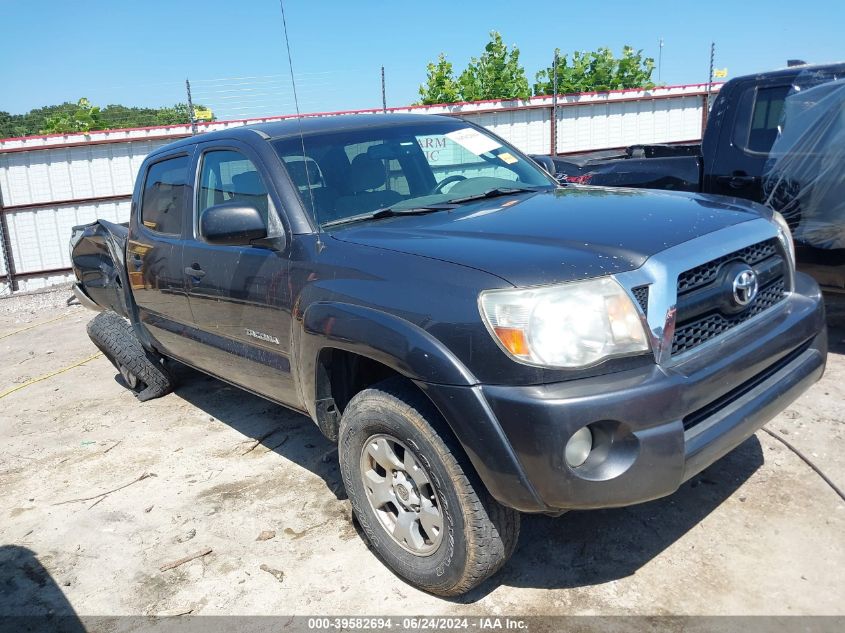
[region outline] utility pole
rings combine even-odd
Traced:
[[[659,45],[658,68],[658,84],[662,83],[661,82],[662,76],[662,55],[664,44],[664,38],[660,36],[659,41]]]
[[[384,66],[381,66],[381,87],[382,101],[383,113],[386,113],[386,99],[385,76],[385,71]]]
[[[189,80],[186,77],[187,105],[188,105],[191,128],[192,135],[196,135],[197,131],[197,127],[196,122],[193,104],[192,101],[191,88]]]
[[[558,109],[557,105],[558,87],[558,61],[559,57],[557,48],[555,50],[553,64],[553,84],[551,130],[552,138],[551,147],[553,156],[557,156],[557,119]]]

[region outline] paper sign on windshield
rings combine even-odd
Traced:
[[[501,147],[501,144],[472,128],[465,128],[445,134],[445,136],[474,154],[480,155]]]

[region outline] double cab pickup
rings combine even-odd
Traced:
[[[446,596],[463,594],[500,569],[516,547],[521,513],[560,514],[568,510],[622,506],[662,497],[736,447],[821,377],[827,354],[824,308],[817,283],[797,271],[789,227],[781,216],[757,204],[705,194],[565,186],[502,138],[458,118],[423,115],[353,115],[280,121],[201,134],[159,148],[145,159],[137,179],[128,226],[101,221],[75,229],[70,243],[81,303],[99,311],[88,331],[141,401],[172,389],[171,362],[175,360],[308,416],[337,447],[341,474],[355,516],[375,553],[397,574],[426,591]]]

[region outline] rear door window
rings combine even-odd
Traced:
[[[149,168],[146,175],[141,208],[141,222],[147,228],[158,233],[173,235],[181,235],[186,208],[186,192],[189,161],[189,156],[180,156],[154,163]]]

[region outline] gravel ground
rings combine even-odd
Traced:
[[[77,365],[97,352],[84,330],[93,314],[71,303],[66,291],[0,300],[0,394],[59,369],[75,367],[0,397],[0,616],[48,612],[90,615],[220,614],[521,615],[554,614],[828,614],[845,615],[845,504],[821,478],[781,443],[762,431],[666,499],[623,509],[570,513],[559,518],[526,516],[518,550],[501,573],[461,600],[445,600],[417,591],[393,575],[369,551],[353,524],[336,464],[337,452],[307,419],[193,371],[182,369],[176,393],[141,405],[120,383],[113,368],[101,355]],[[832,328],[829,367],[823,380],[768,425],[810,457],[840,488],[845,488],[845,329]],[[166,563],[209,550],[207,554],[163,572]]]

